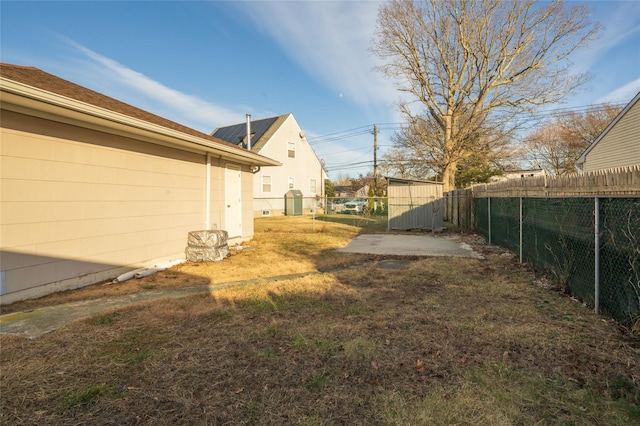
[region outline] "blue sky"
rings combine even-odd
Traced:
[[[355,176],[372,169],[373,149],[372,125],[379,125],[379,156],[391,144],[390,138],[401,119],[393,105],[399,95],[392,84],[372,69],[377,61],[368,51],[376,20],[378,3],[373,1],[108,1],[47,1],[43,2],[2,0],[0,4],[0,61],[8,63],[33,66],[107,95],[207,133],[218,127],[243,122],[248,112],[256,119],[292,112],[333,179],[341,175]],[[630,100],[640,89],[640,1],[582,1],[588,4],[604,29],[588,51],[579,52],[573,59],[575,72],[588,72],[592,78],[585,90],[558,107],[575,108],[605,101],[617,103]]]

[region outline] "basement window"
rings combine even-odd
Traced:
[[[262,216],[264,217],[268,217],[271,216],[271,211],[269,210],[263,210],[262,212]]]

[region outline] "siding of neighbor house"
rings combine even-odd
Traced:
[[[254,213],[256,217],[261,216],[263,211],[269,210],[271,215],[280,215],[284,213],[284,194],[289,191],[288,180],[291,176],[294,180],[294,189],[300,190],[305,198],[319,196],[323,194],[325,174],[321,164],[313,150],[305,138],[300,137],[301,129],[293,115],[289,114],[286,119],[259,151],[260,155],[282,162],[282,167],[270,167],[262,168],[254,177],[254,194],[255,198]],[[271,192],[263,192],[262,181],[262,176],[271,176]],[[295,158],[288,157],[288,142],[293,142],[295,146]],[[310,179],[316,179],[316,192],[310,192]],[[304,212],[308,214],[308,209]]]
[[[113,278],[129,270],[183,257],[189,231],[205,229],[207,223],[211,229],[225,229],[227,204],[235,201],[225,200],[225,171],[228,165],[241,167],[242,232],[232,242],[250,239],[253,234],[253,217],[251,209],[253,194],[252,164],[270,164],[272,160],[253,154],[246,158],[246,151],[234,147],[218,149],[232,151],[227,159],[204,134],[201,142],[212,147],[194,144],[174,145],[185,142],[179,137],[149,137],[149,133],[136,133],[139,129],[129,132],[122,126],[117,130],[82,121],[85,117],[73,111],[68,118],[53,113],[66,114],[69,110],[62,108],[55,110],[48,104],[34,104],[43,110],[34,110],[8,102],[9,94],[1,102],[0,129],[0,303],[4,304],[23,299],[37,297],[57,291],[80,287]],[[210,202],[207,209],[207,186]],[[62,101],[71,104],[67,97]]]
[[[601,138],[586,155],[585,161],[582,168],[584,172],[636,165],[640,163],[640,102],[636,101],[631,107]]]
[[[291,189],[301,190],[304,198],[303,203],[304,213],[308,213],[311,208],[317,209],[318,203],[315,197],[321,197],[324,193],[324,181],[327,177],[321,163],[301,131],[300,127],[292,114],[288,113],[283,115],[251,121],[252,136],[251,151],[278,161],[282,166],[262,168],[255,173],[253,182],[254,196],[253,210],[255,218],[265,215],[280,215],[284,213],[285,202],[284,196]],[[246,132],[247,128],[246,122],[215,129],[211,134],[233,144],[246,148]],[[289,157],[290,143],[294,147],[295,157]],[[289,184],[290,178],[294,183],[294,187],[290,189]],[[315,180],[315,189],[310,185]],[[265,178],[269,178],[266,185]]]

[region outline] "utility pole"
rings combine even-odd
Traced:
[[[373,194],[374,200],[373,205],[374,211],[377,210],[377,194],[378,196],[377,189],[377,138],[378,130],[376,125],[374,123],[373,132],[374,139],[373,160]]]
[[[378,130],[376,125],[374,123],[373,130],[374,141],[373,158],[373,182],[374,196],[377,196],[377,138]]]

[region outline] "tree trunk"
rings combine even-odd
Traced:
[[[455,177],[457,169],[457,163],[453,162],[447,165],[443,170],[442,180],[444,185],[442,191],[447,192],[455,189]]]
[[[449,107],[447,107],[447,114],[443,117],[444,121],[444,146],[447,153],[447,158],[453,150],[454,152],[452,140],[453,116]],[[457,169],[457,165],[455,161],[448,161],[443,170],[442,182],[444,183],[443,190],[445,192],[455,189],[455,173]]]

